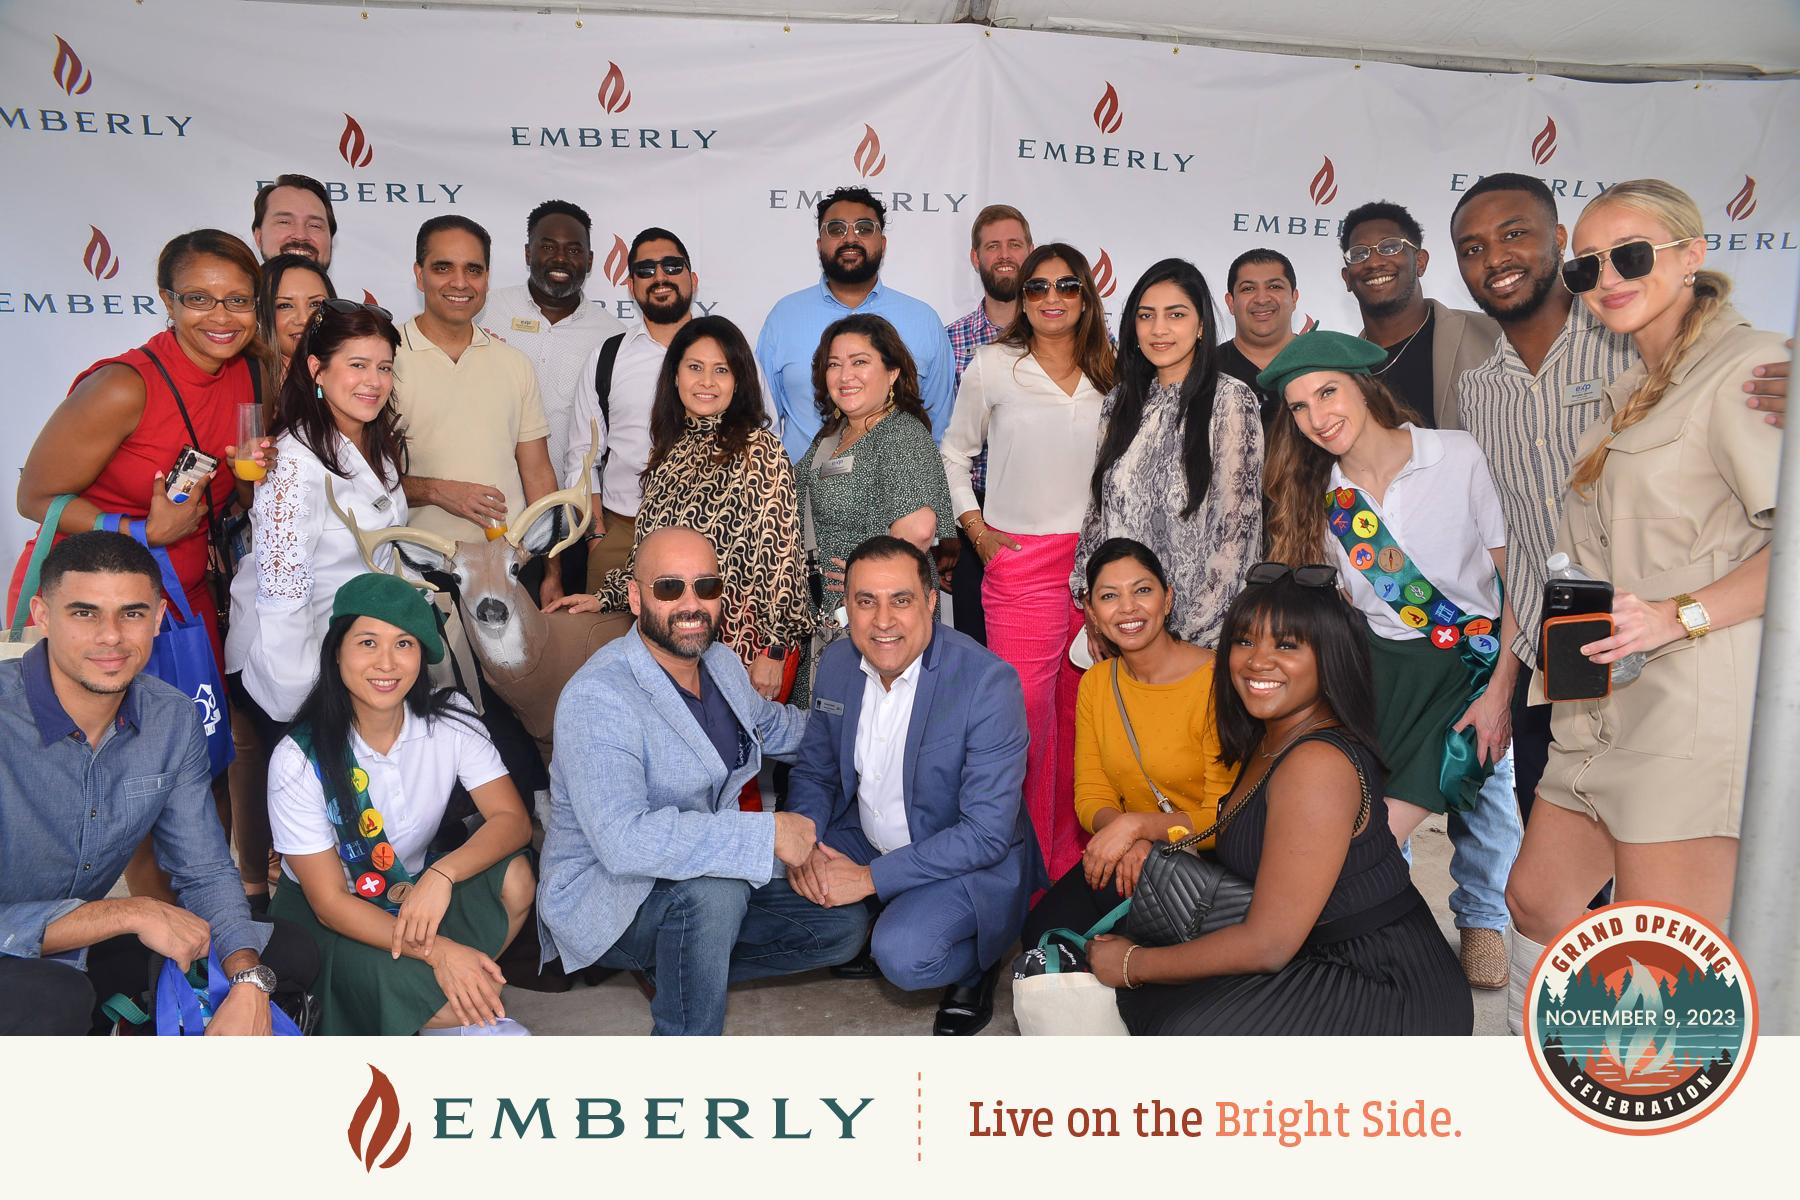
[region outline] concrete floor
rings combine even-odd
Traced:
[[[788,978],[744,983],[731,989],[725,1033],[735,1035],[929,1035],[939,993],[905,993],[880,980],[840,980],[822,970]],[[502,995],[509,1014],[539,1035],[636,1035],[650,1032],[649,1004],[630,977],[620,973],[595,988],[579,984],[564,994],[546,994],[508,987]],[[1432,907],[1453,950],[1459,945],[1448,907],[1450,848],[1442,816],[1429,819],[1414,835],[1414,879]],[[1472,990],[1477,1034],[1505,1034],[1504,991]],[[983,1035],[1017,1035],[1011,1009],[1009,972],[1003,972],[994,1018]]]

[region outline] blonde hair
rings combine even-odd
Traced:
[[[1613,438],[1646,418],[1671,386],[1676,370],[1698,342],[1705,328],[1726,304],[1732,287],[1730,279],[1717,271],[1699,270],[1692,275],[1693,303],[1683,315],[1668,351],[1612,418],[1609,434],[1575,465],[1569,485],[1585,498],[1601,476]],[[1688,194],[1664,180],[1642,179],[1617,183],[1603,190],[1583,210],[1582,217],[1608,204],[1631,208],[1663,224],[1675,239],[1695,239],[1705,236],[1700,210]]]

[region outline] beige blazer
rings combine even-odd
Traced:
[[[1464,372],[1483,363],[1493,354],[1501,332],[1497,322],[1482,313],[1449,308],[1437,300],[1426,300],[1435,317],[1432,366],[1435,421],[1439,429],[1461,429],[1458,383]]]

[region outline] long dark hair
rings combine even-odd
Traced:
[[[355,716],[352,698],[344,683],[338,661],[339,652],[358,614],[344,614],[331,619],[321,646],[317,681],[295,716],[294,726],[308,725],[328,794],[347,802],[356,794],[350,778],[346,752]],[[419,670],[403,701],[413,717],[427,720],[452,719],[479,731],[482,727],[452,689],[433,690],[422,654]]]
[[[822,421],[822,430],[828,432],[843,424],[843,417],[830,397],[826,382],[826,365],[832,342],[842,334],[857,334],[867,338],[881,359],[885,368],[900,372],[893,386],[893,403],[896,410],[911,415],[929,430],[932,419],[921,401],[917,369],[910,353],[895,328],[881,316],[859,313],[837,320],[824,330],[812,361],[812,377],[815,394],[815,407]]]
[[[1121,317],[1117,388],[1091,480],[1093,504],[1100,506],[1103,479],[1138,434],[1150,388],[1156,381],[1156,369],[1142,353],[1134,317],[1146,291],[1157,283],[1172,282],[1186,294],[1202,324],[1193,362],[1180,387],[1177,423],[1181,430],[1186,492],[1180,516],[1192,517],[1207,495],[1213,470],[1210,434],[1218,375],[1217,360],[1216,313],[1209,288],[1200,270],[1187,260],[1169,257],[1151,266],[1132,288]]]
[[[311,356],[327,364],[348,340],[379,336],[397,351],[400,336],[392,321],[366,305],[344,312],[325,304],[314,314],[299,340],[279,397],[277,414],[269,433],[276,438],[289,431],[336,476],[347,478],[350,472],[339,462],[335,440],[338,430],[328,402],[323,397],[306,360]],[[390,486],[405,470],[405,441],[391,396],[365,428],[364,453],[375,450],[368,464],[384,486]]]
[[[1311,648],[1316,657],[1320,690],[1328,708],[1347,733],[1378,754],[1378,744],[1374,727],[1375,705],[1367,625],[1360,613],[1341,598],[1334,587],[1301,587],[1290,575],[1270,584],[1246,586],[1233,601],[1224,616],[1218,648],[1221,661],[1214,674],[1214,705],[1221,746],[1220,761],[1228,765],[1243,763],[1253,755],[1264,731],[1264,723],[1247,712],[1232,682],[1231,655],[1238,638],[1252,638],[1265,624],[1273,636],[1292,640]]]
[[[1094,388],[1103,393],[1110,391],[1115,381],[1116,359],[1108,334],[1103,304],[1097,290],[1088,261],[1080,251],[1067,243],[1053,242],[1035,247],[1021,265],[1017,276],[1022,285],[1047,261],[1059,259],[1066,263],[1080,284],[1084,309],[1073,332],[1078,364]],[[1036,335],[1022,302],[1018,314],[996,340],[1000,344],[1011,346],[1030,352]]]
[[[266,368],[264,393],[268,398],[271,419],[278,414],[279,396],[282,380],[278,337],[275,328],[277,294],[289,270],[302,269],[313,273],[321,280],[327,297],[336,298],[337,294],[325,268],[314,259],[301,254],[285,253],[270,258],[263,263],[258,290],[257,316],[259,335],[269,350]]]
[[[683,432],[687,415],[677,387],[677,372],[688,349],[701,338],[711,338],[720,346],[733,377],[733,395],[721,418],[716,436],[718,451],[715,462],[722,464],[744,453],[751,432],[768,425],[753,352],[742,332],[729,318],[713,315],[693,318],[680,327],[670,342],[658,375],[650,420],[651,450],[641,478],[646,480],[668,454]]]

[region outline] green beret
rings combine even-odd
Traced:
[[[1341,373],[1366,375],[1388,359],[1387,350],[1361,338],[1335,331],[1314,330],[1295,337],[1257,376],[1257,386],[1279,398],[1283,397],[1286,385],[1298,376],[1317,371],[1337,371]]]
[[[426,663],[435,664],[442,660],[444,648],[433,607],[411,583],[391,574],[370,572],[358,575],[340,587],[333,600],[332,619],[347,615],[371,617],[385,622],[413,635],[419,641]]]

